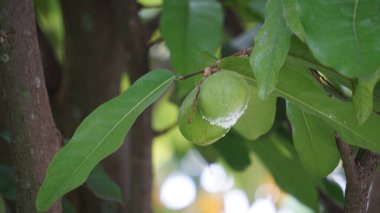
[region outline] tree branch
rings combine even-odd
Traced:
[[[363,213],[367,212],[369,191],[376,172],[377,165],[379,161],[379,154],[363,149],[359,149],[358,153],[355,155],[351,147],[347,144],[343,142],[341,138],[337,135],[336,141],[338,148],[341,154],[343,163],[343,167],[345,171],[347,182],[345,196],[344,212],[349,213]]]

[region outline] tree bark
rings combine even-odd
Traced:
[[[350,146],[342,141],[338,136],[336,139],[338,147],[342,157],[344,171],[345,171],[347,181],[345,194],[344,213],[367,213],[369,194],[371,185],[375,176],[376,172],[377,165],[379,161],[379,154],[368,151],[369,150],[360,149],[356,155],[355,154]]]
[[[65,58],[63,66],[63,82],[54,103],[55,113],[58,125],[65,137],[70,138],[82,120],[97,107],[101,104],[116,96],[120,93],[120,81],[123,71],[125,71],[124,50],[121,40],[118,26],[114,21],[114,12],[111,3],[107,1],[97,0],[88,1],[82,0],[61,0],[64,21],[65,33]],[[74,199],[78,212],[89,212],[94,213],[102,211],[102,207],[106,204],[94,196],[87,189],[83,188],[74,193],[70,193],[70,197]],[[105,160],[106,166],[111,168],[104,168],[108,171],[114,171],[110,175],[115,180],[126,180],[118,176],[124,175],[129,173],[128,167],[126,167],[122,158],[112,157]],[[120,181],[118,183],[125,194],[125,186]]]
[[[380,207],[380,201],[379,203],[380,197],[380,172],[378,171],[377,171],[372,185],[369,200],[368,213],[376,213],[379,211]]]
[[[7,126],[11,133],[11,150],[17,177],[17,202],[16,206],[17,212],[31,213],[36,212],[35,199],[40,186],[44,178],[45,171],[52,157],[58,150],[61,145],[62,140],[53,120],[46,88],[43,73],[38,45],[33,6],[32,0],[0,0],[0,78],[1,92],[0,99],[6,111]],[[58,201],[48,212],[60,212],[60,204]]]
[[[61,3],[64,20],[65,34],[65,62],[63,66],[64,78],[62,86],[59,92],[55,107],[58,109],[57,118],[60,128],[65,136],[70,137],[80,122],[85,117],[98,106],[116,95],[120,93],[120,81],[123,70],[124,72],[123,49],[117,27],[113,20],[113,12],[108,2],[100,0],[87,1],[67,0],[62,0]]]
[[[152,161],[151,152],[154,133],[151,126],[151,109],[149,108],[141,114],[132,127],[130,132],[131,136],[131,140],[129,146],[131,176],[129,182],[130,188],[127,193],[126,204],[129,213],[152,213],[151,199],[152,185]],[[118,8],[117,13],[117,21],[122,32],[126,54],[127,71],[133,83],[134,82],[149,71],[148,53],[149,49],[146,29],[140,20],[138,14],[138,6],[135,0],[114,0],[114,5]]]

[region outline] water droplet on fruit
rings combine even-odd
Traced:
[[[244,113],[247,108],[248,104],[248,102],[243,109],[243,110],[238,111],[230,113],[229,113],[225,116],[216,118],[216,119],[211,118],[204,116],[201,117],[206,120],[212,125],[220,126],[221,127],[225,129],[227,129],[231,128]]]

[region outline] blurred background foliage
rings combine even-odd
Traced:
[[[224,145],[222,141],[210,147],[195,147],[182,136],[177,126],[178,106],[185,93],[179,95],[177,88],[172,88],[169,92],[153,105],[152,126],[157,135],[154,139],[153,148],[154,182],[152,195],[154,212],[161,213],[181,212],[186,213],[214,213],[293,212],[313,212],[314,204],[309,204],[316,202],[317,190],[336,201],[337,205],[342,205],[342,191],[345,185],[345,180],[340,166],[321,183],[306,180],[310,175],[304,170],[297,157],[288,135],[282,133],[289,127],[285,118],[285,105],[279,101],[277,108],[276,120],[270,136],[265,135],[258,140],[269,140],[270,142],[262,144],[240,140],[235,132],[228,135],[229,140],[237,140],[233,150],[228,145]],[[224,29],[222,47],[218,49],[218,55],[222,57],[251,46],[254,36],[263,23],[264,17],[265,0],[224,0],[223,5],[224,15],[232,21],[231,26]],[[35,0],[35,8],[39,27],[41,31],[47,38],[60,64],[64,64],[64,32],[62,12],[58,0]],[[110,205],[104,208],[104,212],[113,212],[113,204],[122,201],[120,190],[105,172],[100,168],[93,171],[86,185],[99,197],[110,201]],[[150,39],[151,46],[149,51],[151,68],[169,67],[170,53],[157,28]],[[4,206],[3,199],[11,200],[15,199],[13,171],[8,164],[0,159],[0,212]],[[140,18],[147,22],[156,18],[161,15],[163,0],[136,0],[140,5]],[[125,91],[130,84],[128,74],[123,74],[120,90]],[[64,212],[76,212],[68,200],[63,198]],[[1,141],[7,141],[7,132],[2,132]]]

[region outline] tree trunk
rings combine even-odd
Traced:
[[[63,83],[58,95],[56,103],[57,115],[59,126],[65,136],[70,137],[83,118],[84,118],[98,106],[116,95],[120,93],[120,83],[121,75],[124,70],[123,53],[123,48],[121,44],[117,28],[113,20],[113,12],[110,7],[110,2],[99,0],[88,1],[66,0],[62,0],[61,3],[64,20],[65,34],[65,61],[63,66],[64,78]]]
[[[16,206],[17,212],[31,213],[36,212],[35,199],[40,186],[44,178],[45,171],[52,157],[58,150],[61,144],[61,138],[59,133],[55,126],[52,116],[45,84],[38,45],[36,28],[32,0],[20,1],[22,0],[1,0],[0,3],[0,67],[1,103],[5,106],[7,125],[11,133],[11,149],[15,168],[17,176],[17,202]],[[58,202],[47,212],[60,212],[60,203]]]
[[[130,132],[131,136],[131,140],[129,146],[131,175],[129,182],[130,188],[127,194],[127,201],[126,206],[129,213],[152,213],[151,199],[152,185],[152,161],[151,152],[154,133],[151,126],[151,108],[148,108],[140,115],[132,127]],[[138,14],[138,6],[135,0],[114,0],[114,4],[117,8],[117,21],[122,32],[126,54],[127,71],[133,83],[134,82],[149,71],[148,51],[149,51],[146,29],[140,20]]]
[[[56,98],[54,102],[55,114],[58,124],[65,137],[70,138],[82,120],[97,107],[101,104],[116,96],[120,93],[120,81],[123,71],[125,71],[124,54],[124,49],[122,44],[118,27],[114,21],[114,12],[110,2],[99,0],[86,1],[82,0],[61,0],[64,21],[65,33],[65,56],[63,68],[63,82]],[[75,202],[78,212],[89,212],[93,213],[100,212],[106,204],[94,196],[84,187],[74,193],[70,193],[71,197],[75,197]],[[112,157],[105,160],[109,166],[114,168],[105,168],[107,171],[112,170],[111,177],[117,180],[125,180],[129,178],[125,177],[118,177],[129,173],[128,167],[126,167],[122,158]],[[118,183],[124,193],[126,186],[118,182]]]

